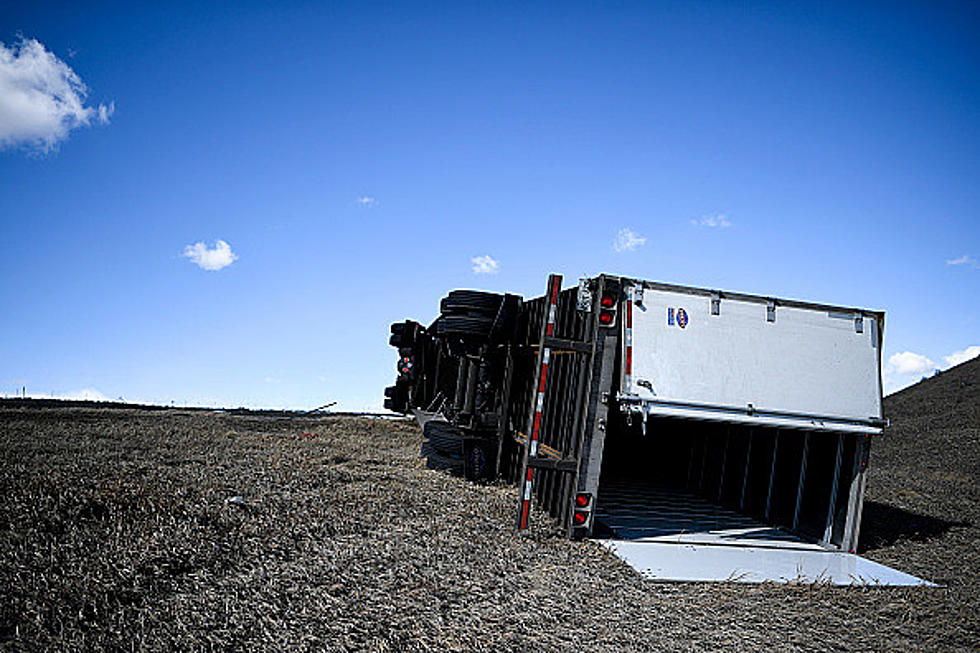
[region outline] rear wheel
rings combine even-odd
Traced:
[[[408,393],[408,385],[404,382],[396,382],[396,385],[387,387],[384,392],[385,397],[384,402],[384,407],[389,410],[402,413],[407,413],[409,400]]]
[[[431,421],[425,425],[423,433],[428,442],[433,450],[440,453],[445,453],[458,455],[462,455],[462,449],[463,435],[459,430],[447,423]]]
[[[443,315],[437,323],[437,334],[441,336],[466,336],[485,337],[489,335],[494,323],[494,319],[490,317],[478,317],[459,315]]]
[[[468,480],[480,480],[485,479],[489,475],[487,455],[484,449],[486,445],[482,443],[474,443],[468,447],[465,458],[465,475]]]
[[[463,475],[464,469],[464,463],[462,459],[433,452],[426,457],[426,467],[433,470],[448,471],[455,475]]]
[[[496,315],[504,296],[498,294],[469,290],[454,290],[440,302],[441,313],[467,313],[473,315],[479,314],[488,315]]]

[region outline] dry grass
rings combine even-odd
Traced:
[[[0,644],[7,649],[174,648],[437,650],[514,650],[586,647],[610,650],[735,648],[866,649],[925,648],[976,650],[980,642],[977,629],[977,422],[959,424],[976,416],[977,383],[957,390],[973,395],[973,414],[960,403],[955,416],[906,434],[901,402],[894,402],[892,435],[876,445],[865,523],[867,556],[947,585],[944,589],[837,588],[824,586],[668,585],[646,582],[595,544],[565,542],[539,514],[528,537],[513,534],[515,496],[511,487],[479,486],[423,468],[417,460],[418,433],[412,424],[349,418],[294,419],[172,410],[151,412],[114,409],[0,407],[0,554]],[[933,427],[954,438],[959,452],[939,461],[910,454],[907,439],[931,441]],[[944,447],[920,446],[933,456]]]

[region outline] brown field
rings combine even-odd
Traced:
[[[867,557],[942,584],[942,589],[842,588],[819,586],[655,584],[644,580],[595,544],[564,541],[547,518],[537,513],[529,536],[514,534],[515,490],[505,486],[480,486],[424,468],[417,459],[419,433],[412,423],[348,417],[303,418],[199,411],[50,406],[0,401],[0,645],[5,649],[229,649],[508,650],[584,648],[609,650],[674,649],[978,649],[980,534],[977,475],[980,450],[980,361],[972,361],[887,399],[886,410],[894,425],[873,447],[861,548]]]

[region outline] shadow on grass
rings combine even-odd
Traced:
[[[889,546],[901,540],[908,540],[923,542],[941,536],[954,527],[970,526],[971,522],[946,520],[916,513],[875,501],[865,501],[863,509],[859,548],[859,552],[869,551]]]

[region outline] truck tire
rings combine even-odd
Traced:
[[[413,347],[418,330],[418,324],[409,320],[403,322],[393,323],[390,327],[390,333],[389,344],[394,347]]]
[[[428,436],[432,449],[440,453],[446,453],[460,455],[463,453],[463,436],[451,433],[433,433]]]
[[[443,336],[466,336],[485,337],[489,335],[494,322],[493,317],[479,317],[459,315],[443,315],[437,323],[437,334]]]
[[[463,450],[462,443],[463,436],[460,432],[442,428],[438,429],[431,429],[427,428],[424,434],[434,451],[442,453],[461,455]]]
[[[489,473],[488,467],[487,454],[483,444],[472,444],[469,448],[465,455],[464,466],[465,477],[470,481],[482,480],[488,477]]]
[[[426,458],[426,468],[435,470],[448,471],[454,475],[462,476],[464,471],[464,461],[460,458],[433,453],[428,454]]]
[[[396,382],[395,385],[386,387],[384,393],[384,407],[394,412],[407,413],[409,409],[408,405],[409,401],[408,390],[408,384],[405,382]]]
[[[500,307],[504,296],[498,294],[468,290],[456,290],[449,293],[440,303],[441,312],[445,314],[462,313],[473,315],[480,315],[495,316]]]

